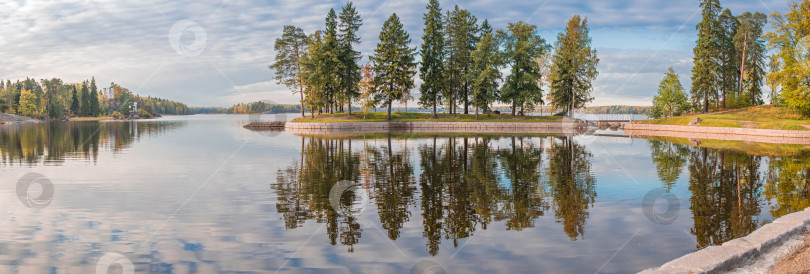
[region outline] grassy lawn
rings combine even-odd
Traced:
[[[741,141],[719,140],[701,139],[699,147],[703,147],[716,150],[724,151],[728,151],[758,156],[765,156],[780,157],[793,156],[810,151],[810,146],[798,144],[781,144],[759,143]],[[649,139],[670,142],[672,143],[696,147],[694,143],[685,138],[653,136],[655,137],[643,137]]]
[[[555,116],[529,116],[491,115],[479,114],[479,119],[475,119],[475,114],[438,114],[438,118],[432,118],[432,113],[419,113],[391,112],[391,122],[560,122],[563,117]],[[295,119],[291,122],[313,122],[332,123],[355,122],[387,122],[387,113],[375,112],[366,114],[364,119],[363,113],[354,112],[351,116],[346,113],[324,114],[316,115],[314,119],[310,118],[309,116]]]
[[[675,117],[645,121],[639,121],[639,123],[674,125],[688,125],[688,123],[698,117],[703,121],[700,126],[709,127],[727,127],[788,130],[810,130],[810,117],[803,116],[795,112],[785,108],[776,107],[770,106],[760,106],[741,109],[729,110],[703,114],[693,114]]]

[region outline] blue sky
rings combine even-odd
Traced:
[[[320,1],[302,0],[280,1],[111,1],[78,0],[56,1],[26,1],[4,0],[0,5],[0,79],[16,79],[30,77],[38,79],[58,77],[68,81],[79,81],[94,76],[101,86],[115,82],[137,93],[182,101],[192,106],[229,106],[236,103],[262,100],[295,104],[297,100],[286,87],[275,84],[273,72],[267,67],[274,60],[273,42],[280,34],[283,24],[293,24],[310,33],[323,27],[323,19],[331,7],[337,10],[347,1]],[[531,1],[454,0],[440,2],[446,11],[456,5],[469,10],[481,20],[488,19],[495,29],[503,28],[510,22],[521,20],[537,25],[542,36],[551,44],[571,16],[578,14],[588,17],[594,48],[598,50],[600,75],[594,83],[594,105],[649,105],[659,82],[668,67],[673,66],[680,75],[685,88],[689,88],[693,46],[696,39],[695,26],[700,20],[698,1],[615,0],[587,1],[536,0]],[[367,55],[373,52],[382,23],[394,12],[400,16],[416,47],[421,43],[424,7],[427,1],[364,0],[354,2],[364,20],[359,49]],[[750,11],[772,12],[785,10],[790,0],[728,0],[720,2],[735,14]]]

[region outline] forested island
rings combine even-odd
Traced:
[[[0,112],[19,115],[39,119],[53,120],[68,119],[72,117],[100,117],[119,118],[132,117],[151,118],[162,114],[169,115],[184,115],[192,113],[184,103],[159,98],[138,96],[118,84],[111,83],[109,88],[99,89],[94,78],[77,83],[68,83],[59,78],[43,79],[39,82],[34,79],[28,78],[22,81],[0,80]]]
[[[361,42],[357,33],[362,24],[362,18],[351,2],[344,5],[339,15],[333,8],[326,16],[324,28],[308,35],[300,28],[290,25],[284,26],[282,36],[275,41],[276,59],[270,68],[275,70],[277,82],[288,86],[295,93],[299,94],[301,103],[314,119],[315,114],[347,112],[351,115],[353,102],[362,107],[365,112],[374,107],[386,108],[389,120],[393,103],[416,100],[421,107],[432,110],[433,116],[437,117],[438,107],[443,106],[447,114],[489,113],[496,102],[509,105],[512,115],[524,114],[550,101],[552,106],[565,112],[581,107],[592,100],[592,82],[598,74],[596,67],[599,61],[596,50],[592,50],[587,19],[576,15],[570,19],[564,31],[559,34],[553,46],[538,34],[537,26],[521,21],[511,23],[504,29],[494,30],[485,18],[481,21],[469,11],[455,6],[451,11],[443,12],[438,1],[432,0],[427,4],[424,16],[423,44],[417,49],[411,46],[411,38],[394,12],[381,27],[379,41],[369,62],[362,63],[361,53],[354,49]],[[420,98],[416,99],[410,94],[415,87],[414,75],[418,74],[423,83],[419,87]],[[509,68],[510,73],[504,78],[500,70]],[[550,90],[548,94],[543,93],[544,87]]]
[[[506,104],[511,115],[522,115],[547,105],[559,115],[568,114],[592,101],[592,83],[598,75],[597,51],[592,49],[587,18],[574,15],[552,45],[537,33],[537,26],[521,21],[510,23],[503,29],[494,30],[485,18],[482,22],[469,11],[456,7],[444,13],[436,0],[428,2],[424,15],[423,42],[418,48],[412,47],[410,38],[395,12],[383,25],[376,49],[367,62],[362,64],[361,53],[353,49],[361,42],[356,32],[364,23],[352,3],[347,3],[338,14],[334,9],[327,14],[324,28],[308,35],[299,27],[284,25],[282,36],[275,41],[276,59],[270,68],[274,70],[279,84],[284,84],[300,97],[302,117],[308,108],[312,119],[317,114],[352,113],[354,103],[365,112],[378,107],[387,109],[389,119],[393,104],[416,100],[422,109],[431,109],[435,119],[440,106],[446,114],[490,113]],[[695,48],[690,95],[685,91],[676,72],[671,68],[666,73],[649,110],[611,111],[617,113],[649,114],[654,117],[670,117],[684,114],[735,109],[764,104],[763,86],[766,81],[770,87],[769,97],[772,104],[804,116],[810,115],[808,49],[810,42],[794,37],[808,37],[808,29],[802,27],[810,13],[810,2],[792,3],[787,14],[776,12],[770,17],[760,12],[745,12],[736,16],[722,7],[719,0],[700,0],[702,20],[697,26],[698,36]],[[422,83],[418,88],[420,98],[414,98],[411,92],[416,89],[414,78],[417,74]],[[501,69],[509,69],[508,75],[502,75]],[[773,27],[765,33],[767,23]]]

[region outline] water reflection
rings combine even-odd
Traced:
[[[514,137],[506,138],[506,149],[491,144],[501,138],[435,137],[416,148],[418,160],[412,159],[406,140],[403,149],[393,150],[390,134],[380,146],[364,144],[361,148],[352,150],[352,139],[326,139],[315,137],[301,137],[302,153],[300,158],[278,173],[277,182],[272,187],[278,195],[277,211],[282,214],[288,230],[300,227],[308,220],[326,224],[331,245],[344,244],[350,253],[364,231],[353,216],[341,216],[329,205],[329,191],[337,181],[346,180],[359,183],[371,194],[379,220],[389,239],[399,239],[403,225],[412,218],[411,206],[420,206],[426,250],[430,255],[438,255],[441,240],[449,240],[458,248],[458,240],[470,237],[479,229],[485,230],[493,222],[499,222],[509,230],[519,231],[533,226],[537,219],[553,207],[557,221],[563,224],[565,232],[573,242],[583,235],[589,207],[594,203],[596,178],[590,172],[590,153],[582,146],[567,137],[532,139]],[[418,165],[421,174],[415,175],[414,165]],[[551,159],[544,165],[543,157]]]
[[[718,151],[711,151],[706,148],[697,148],[690,153],[689,178],[689,189],[692,193],[690,208],[694,219],[694,226],[691,232],[697,238],[697,248],[701,248],[711,245],[718,245],[730,240],[747,235],[755,230],[758,226],[758,218],[760,211],[761,191],[762,183],[759,172],[761,157]]]
[[[776,217],[803,210],[810,206],[810,151],[803,151],[793,156],[776,157],[768,162],[767,169],[765,173],[765,184],[763,193],[768,201],[770,208],[770,214]]]
[[[62,165],[66,159],[82,159],[96,163],[100,150],[108,149],[115,152],[128,148],[132,143],[144,136],[153,136],[164,132],[182,127],[186,123],[177,121],[175,122],[55,122],[49,123],[0,126],[0,162],[7,164],[19,164],[34,165],[42,162],[52,165]]]

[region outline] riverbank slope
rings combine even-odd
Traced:
[[[769,105],[730,110],[726,110],[703,114],[690,114],[681,116],[650,120],[637,121],[636,124],[672,125],[681,126],[686,126],[699,117],[701,121],[698,127],[718,127],[760,129],[791,130],[810,131],[810,117],[804,116],[790,109]]]

